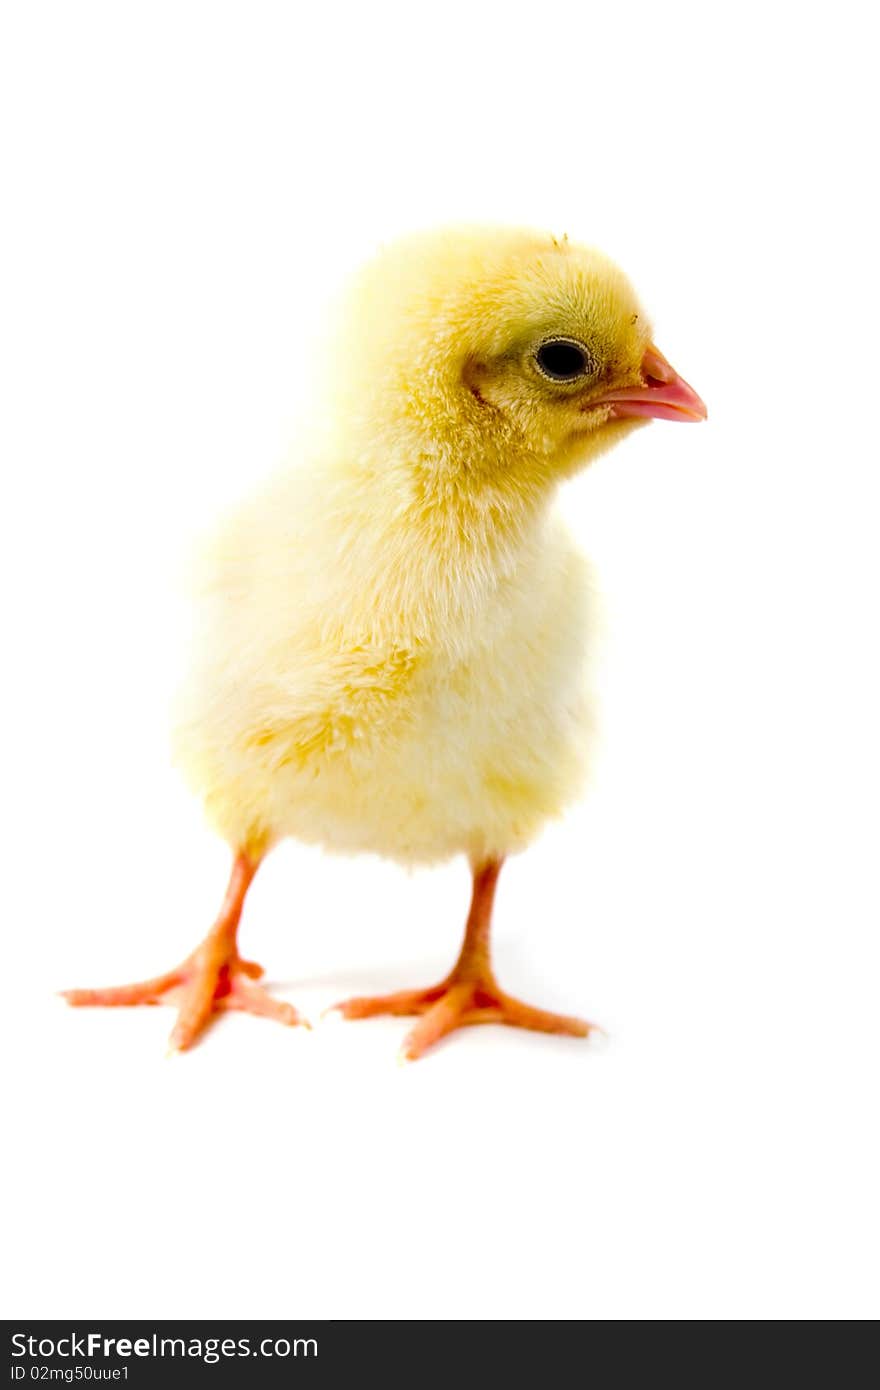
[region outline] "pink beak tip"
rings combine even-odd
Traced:
[[[676,371],[652,343],[644,353],[640,369],[647,385],[608,392],[598,400],[591,402],[591,406],[611,405],[613,419],[639,417],[664,419],[681,422],[699,422],[708,418],[707,407],[698,394]]]

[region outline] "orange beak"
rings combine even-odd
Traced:
[[[655,346],[649,345],[642,360],[641,371],[646,383],[643,387],[626,388],[608,392],[597,400],[589,401],[589,408],[609,404],[612,408],[610,418],[649,417],[684,422],[698,422],[707,418],[707,408],[697,393],[671,366]]]

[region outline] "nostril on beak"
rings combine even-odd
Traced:
[[[676,379],[677,374],[662,354],[651,344],[645,351],[641,366],[642,373],[649,382],[660,384],[667,384]]]

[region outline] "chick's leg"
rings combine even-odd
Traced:
[[[162,975],[130,985],[100,989],[67,990],[63,996],[73,1006],[116,1006],[169,1003],[179,1006],[178,1018],[170,1038],[170,1047],[184,1051],[193,1044],[215,1014],[221,1010],[234,1009],[272,1018],[289,1025],[305,1023],[292,1005],[275,999],[252,981],[263,973],[260,965],[241,959],[237,949],[237,931],[246,894],[260,862],[240,852],[235,859],[225,899],[216,922],[202,943],[176,968]]]
[[[440,984],[426,989],[403,991],[385,996],[352,998],[335,1007],[347,1019],[361,1019],[383,1014],[423,1016],[405,1040],[401,1055],[407,1060],[415,1060],[445,1035],[462,1026],[483,1023],[500,1023],[537,1031],[585,1037],[594,1026],[580,1019],[537,1009],[514,998],[500,989],[491,967],[489,942],[493,901],[502,861],[492,860],[474,869],[472,900],[461,952],[451,972]]]

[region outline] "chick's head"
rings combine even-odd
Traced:
[[[492,228],[421,235],[388,248],[361,276],[349,305],[352,402],[373,421],[384,420],[398,438],[403,434],[416,441],[420,463],[479,475],[528,473],[550,479],[581,465],[633,427],[653,417],[685,421],[705,418],[705,405],[652,344],[651,326],[624,274],[601,253],[552,237]]]

